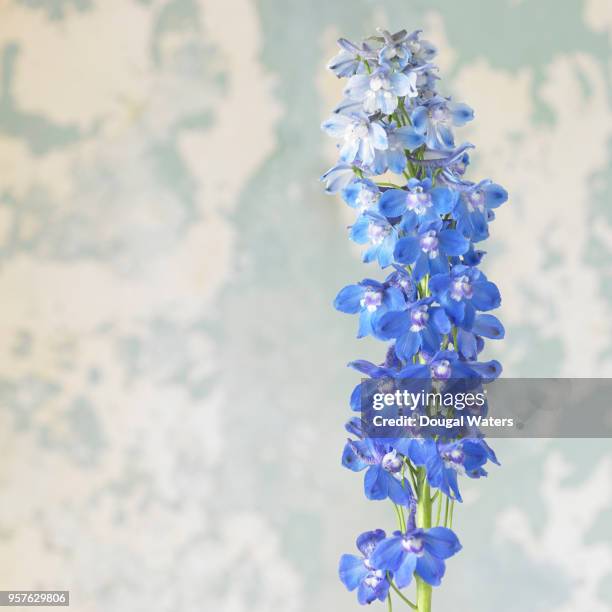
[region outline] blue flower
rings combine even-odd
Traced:
[[[362,179],[352,182],[340,192],[343,198],[348,205],[361,211],[362,212],[368,210],[375,209],[381,194],[380,189],[370,179]]]
[[[366,113],[370,115],[379,111],[386,115],[393,114],[398,104],[398,97],[415,97],[418,93],[416,89],[416,75],[413,71],[407,75],[400,72],[393,72],[384,66],[380,66],[370,74],[358,74],[350,78],[344,92],[348,99],[361,102]]]
[[[394,271],[389,274],[385,281],[386,283],[399,289],[404,293],[405,301],[409,304],[415,302],[417,299],[417,290],[416,283],[411,273],[407,271],[405,267],[395,264],[393,264]]]
[[[356,178],[353,166],[350,164],[338,163],[321,176],[320,180],[326,183],[326,187],[325,191],[330,194],[340,191],[348,187]]]
[[[343,140],[339,157],[340,161],[348,164],[358,159],[366,165],[371,164],[374,160],[376,150],[385,150],[388,146],[387,136],[384,127],[376,121],[372,121],[364,114],[352,113],[347,115],[343,114],[335,114],[322,124],[322,129],[335,138]]]
[[[474,242],[482,241],[488,237],[488,224],[494,217],[493,210],[507,201],[508,195],[503,187],[490,181],[483,181],[468,190],[463,192],[452,213],[457,222],[457,227],[465,237],[470,239]]]
[[[497,286],[488,280],[484,274],[476,268],[463,265],[454,265],[449,273],[435,275],[430,278],[429,287],[454,324],[459,326],[465,319],[469,326],[474,319],[476,310],[483,311],[488,311],[499,307],[501,303],[501,297]],[[400,247],[401,239],[396,246],[396,250]]]
[[[394,34],[392,34],[386,30],[378,30],[382,34],[381,38],[377,37],[378,41],[382,38],[383,44],[378,53],[378,60],[381,65],[391,68],[402,70],[406,67],[412,56],[412,53],[407,44],[410,38],[406,30],[402,30]]]
[[[489,461],[498,465],[500,465],[492,449],[480,438],[468,438],[451,442],[437,441],[431,439],[415,440],[411,448],[411,461],[417,465],[425,466],[429,484],[434,488],[440,489],[442,493],[461,502],[462,498],[458,487],[458,475],[462,474],[472,478],[486,477],[487,473],[483,466]]]
[[[414,265],[413,275],[417,281],[427,274],[438,274],[446,272],[449,268],[448,257],[461,255],[468,250],[469,242],[458,230],[446,227],[443,221],[436,219],[421,224],[408,235],[403,237],[397,241],[394,251],[394,258],[396,262],[404,264]],[[412,215],[413,225],[416,220]],[[404,221],[401,227],[406,228]]]
[[[408,181],[405,189],[391,189],[384,192],[379,202],[379,211],[390,219],[404,215],[408,217],[414,216],[419,221],[424,219],[431,220],[437,219],[439,215],[444,215],[451,212],[456,202],[456,194],[446,187],[432,187],[431,180],[427,179],[420,181],[413,178]]]
[[[337,310],[349,314],[359,314],[359,323],[358,338],[373,334],[372,322],[390,310],[397,310],[405,307],[404,294],[399,288],[370,279],[366,279],[358,284],[346,286],[339,292],[334,301],[334,306]]]
[[[368,244],[371,246],[363,253],[363,261],[366,263],[377,260],[382,269],[391,264],[393,257],[393,253],[397,240],[397,229],[383,216],[373,211],[367,211],[360,215],[351,227],[350,234],[350,238],[355,242],[359,244]]]
[[[425,141],[428,148],[434,150],[448,150],[454,148],[454,140],[451,125],[460,126],[473,119],[473,110],[465,104],[453,103],[446,99],[438,96],[428,100],[425,104],[414,109],[411,114],[411,121],[416,131],[425,136]]]
[[[388,147],[384,150],[377,150],[374,163],[375,170],[377,174],[381,174],[388,169],[397,174],[401,174],[406,167],[407,163],[406,150],[412,151],[418,148],[424,141],[424,137],[413,128],[409,126],[398,127],[393,123],[386,127],[388,142]]]
[[[392,443],[394,440],[369,438],[361,440],[348,440],[345,446],[342,457],[342,465],[353,471],[357,472],[367,469],[364,479],[364,493],[367,498],[373,500],[383,500],[388,498],[398,505],[409,506],[415,498],[408,480],[408,476],[404,476],[404,457]]]
[[[501,322],[494,315],[477,313],[472,320],[464,320],[457,332],[457,351],[467,360],[476,360],[478,355],[484,347],[484,343],[483,338],[496,339],[503,339],[505,335],[505,331]]]
[[[424,298],[409,306],[406,310],[388,312],[376,321],[375,335],[384,340],[395,339],[395,351],[398,357],[406,362],[410,361],[422,348],[431,354],[437,353],[443,335],[449,333],[451,329],[450,321],[442,308],[432,305],[433,298]]]
[[[422,32],[421,30],[416,30],[407,36],[406,43],[411,52],[411,65],[418,67],[431,66],[429,63],[435,56],[437,52],[436,47],[430,42],[426,40],[421,40],[420,36]]]
[[[461,545],[455,533],[450,529],[443,527],[435,527],[427,529],[417,528],[413,525],[409,525],[405,533],[395,531],[392,537],[386,538],[377,545],[371,557],[371,563],[376,567],[393,572],[395,583],[400,589],[409,585],[414,573],[431,586],[439,586],[445,571],[445,560],[449,558],[461,550]]]
[[[363,533],[357,538],[356,545],[362,556],[346,554],[342,555],[339,565],[339,576],[341,581],[350,592],[358,588],[357,595],[359,603],[363,605],[371,603],[376,600],[384,601],[388,595],[389,585],[385,572],[375,568],[371,561],[371,556],[378,544],[385,539],[386,535],[383,530],[379,529]]]
[[[337,42],[341,49],[339,53],[331,59],[327,67],[336,74],[339,78],[352,76],[358,72],[365,70],[363,63],[363,59],[368,60],[375,60],[376,54],[366,43],[362,43],[361,49],[353,43],[341,37]]]

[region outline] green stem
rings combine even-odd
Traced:
[[[391,587],[396,594],[400,597],[400,599],[410,606],[413,610],[418,610],[417,606],[402,594],[401,592],[391,579],[389,574],[387,574],[387,578]]]
[[[406,460],[406,465],[408,465],[411,481],[415,495],[419,494],[418,493],[418,487],[414,469],[407,459]]]
[[[440,525],[441,516],[442,500],[442,495],[440,494],[438,498],[437,511],[436,526]]]
[[[419,478],[421,486],[419,493],[419,498],[417,506],[417,511],[416,522],[418,527],[425,529],[431,528],[432,524],[432,503],[429,485],[426,480],[425,469],[419,468]],[[432,587],[418,576],[416,576],[417,594],[417,606],[418,612],[431,612]]]
[[[394,506],[398,520],[399,528],[400,531],[404,532],[405,530],[405,521],[404,517],[403,510],[401,507],[394,503]]]
[[[388,595],[388,599],[387,597],[388,605],[388,611],[391,612],[392,612],[393,607],[392,604],[391,594],[389,592]]]
[[[376,185],[380,187],[388,187],[398,189],[402,189],[403,187],[402,185],[398,185],[394,183],[388,182],[376,182]]]
[[[450,498],[446,497],[445,506],[444,526],[447,527],[448,527],[449,507],[449,499]]]
[[[453,514],[455,502],[454,498],[451,502],[450,509],[449,528],[452,529],[453,523]]]

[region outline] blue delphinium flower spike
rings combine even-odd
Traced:
[[[356,541],[362,556],[342,555],[339,577],[349,590],[356,590],[360,604],[387,599],[390,609],[392,594],[416,582],[416,610],[431,610],[431,586],[438,586],[445,572],[445,561],[462,549],[452,527],[453,505],[461,500],[459,477],[480,478],[487,475],[485,465],[500,463],[477,427],[454,417],[470,413],[464,398],[478,393],[501,375],[502,365],[496,360],[483,361],[480,357],[487,340],[504,338],[504,326],[491,312],[501,305],[501,292],[480,268],[486,253],[479,245],[487,238],[497,209],[509,198],[505,189],[490,179],[473,182],[466,177],[473,144],[456,140],[455,130],[475,118],[471,106],[439,94],[435,47],[416,32],[381,30],[357,44],[342,38],[337,42],[341,51],[328,63],[335,76],[347,79],[343,97],[321,128],[336,140],[339,161],[321,177],[327,193],[339,193],[355,214],[347,232],[351,241],[363,246],[362,261],[386,271],[380,280],[375,275],[340,289],[333,304],[341,312],[358,315],[358,338],[369,336],[386,343],[384,358],[379,364],[356,358],[349,365],[364,377],[350,395],[350,410],[363,416],[351,418],[345,426],[350,435],[342,454],[342,464],[351,471],[364,473],[364,496],[372,500],[390,500],[395,506],[399,529],[388,537],[381,529],[364,533]],[[450,427],[407,424],[401,419],[382,435],[373,436],[361,408],[396,388],[400,393],[421,391],[426,398],[412,406],[412,416],[439,416],[452,420]],[[442,393],[450,394],[450,403],[437,402]],[[432,507],[435,499],[439,507],[435,522]],[[481,414],[488,414],[489,404],[484,400]]]

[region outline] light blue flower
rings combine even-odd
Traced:
[[[331,168],[321,176],[320,180],[325,182],[326,187],[325,192],[331,194],[336,193],[344,189],[357,179],[352,164],[339,163]]]
[[[496,285],[488,280],[482,272],[474,267],[457,264],[453,266],[449,273],[433,275],[428,284],[431,290],[454,324],[459,325],[466,321],[473,321],[477,310],[486,312],[499,307],[501,303],[501,296]]]
[[[391,68],[400,70],[404,69],[412,57],[412,53],[408,46],[409,36],[406,30],[402,30],[394,34],[392,34],[386,30],[379,29],[381,36],[375,39],[384,43],[381,47],[378,53],[378,60],[381,65]]]
[[[376,170],[376,174],[381,174],[388,170],[400,175],[406,167],[407,163],[406,150],[413,151],[424,143],[424,136],[420,134],[411,126],[407,126],[397,127],[397,124],[393,123],[386,127],[388,143],[387,149],[376,151],[376,158],[374,164]]]
[[[370,74],[359,74],[350,78],[344,92],[349,99],[361,102],[366,113],[373,114],[379,111],[386,115],[391,115],[397,107],[399,97],[416,97],[418,93],[416,86],[417,75],[412,72],[406,74],[399,72],[393,72],[386,67],[382,66]]]
[[[436,47],[429,41],[421,39],[422,30],[416,30],[409,35],[406,40],[406,43],[411,52],[411,63],[416,66],[421,66],[429,64],[433,60],[437,53]]]
[[[404,308],[406,304],[403,292],[395,286],[370,279],[366,279],[357,284],[346,286],[339,292],[334,301],[334,306],[337,310],[349,314],[359,314],[359,320],[358,339],[373,333],[373,322],[390,310],[396,310]]]
[[[363,255],[363,260],[365,264],[373,261],[378,261],[379,265],[384,268],[391,264],[393,259],[393,253],[397,240],[397,229],[389,222],[387,218],[373,211],[366,211],[359,216],[355,223],[351,226],[350,235],[351,240],[359,244],[366,244],[370,245]]]
[[[363,212],[367,210],[377,210],[377,204],[381,195],[381,191],[375,183],[368,179],[361,179],[353,182],[343,189],[342,188],[341,194],[346,203],[351,207]]]
[[[387,136],[384,128],[378,121],[372,121],[364,114],[335,114],[322,124],[322,129],[335,138],[342,140],[339,159],[342,163],[349,164],[357,159],[367,165],[374,162],[375,150],[385,150],[388,146]]]
[[[433,298],[429,297],[420,300],[408,306],[406,310],[388,312],[375,322],[375,335],[379,338],[385,340],[395,339],[395,351],[398,357],[407,363],[411,363],[412,357],[422,349],[432,354],[438,351],[443,335],[448,334],[451,329],[450,321],[442,308],[433,304]]]
[[[390,189],[384,192],[379,202],[379,209],[381,213],[390,218],[405,216],[405,223],[413,224],[409,217],[414,217],[414,222],[438,219],[440,215],[444,215],[450,212],[455,206],[457,194],[445,187],[432,187],[432,182],[428,179],[421,181],[412,177],[408,182],[405,189]]]
[[[468,238],[475,242],[480,242],[489,236],[488,223],[494,219],[494,210],[507,201],[508,195],[505,189],[499,185],[489,180],[485,180],[462,192],[452,216],[457,220],[457,228]]]
[[[360,48],[353,43],[341,37],[337,42],[341,49],[339,53],[331,59],[327,67],[336,74],[339,78],[352,76],[360,71],[366,70],[362,60],[376,60],[377,54],[364,42]]]
[[[443,97],[437,96],[411,111],[411,122],[416,131],[425,136],[425,141],[428,148],[434,150],[449,150],[454,148],[454,139],[451,126],[461,126],[474,118],[473,110],[465,104],[459,103],[453,103]]]
[[[439,219],[425,221],[417,225],[413,214],[410,218],[412,227],[410,229],[406,223],[401,224],[407,234],[397,241],[394,251],[394,258],[397,263],[414,265],[413,276],[417,281],[421,279],[427,274],[439,274],[446,273],[449,268],[449,257],[462,255],[468,250],[469,242],[458,230],[448,227],[448,224]]]

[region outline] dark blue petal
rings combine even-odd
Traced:
[[[417,559],[416,572],[424,581],[433,586],[439,586],[444,575],[445,571],[445,562],[430,554],[426,549],[424,554]]]
[[[437,187],[431,190],[430,194],[432,198],[433,205],[436,213],[440,215],[446,214],[451,212],[455,205],[456,199],[456,195],[450,189],[443,187]]]
[[[357,412],[361,411],[361,383],[359,383],[354,389],[350,397],[350,406],[353,411]]]
[[[435,442],[431,439],[427,438],[425,439],[412,439],[408,455],[411,461],[418,466],[423,466],[429,463],[429,458],[434,452],[437,458],[437,450]]]
[[[411,360],[414,355],[418,352],[421,347],[421,337],[419,333],[408,331],[397,340],[395,346],[395,350],[397,354],[402,360],[407,361]]]
[[[413,270],[413,275],[416,280],[419,281],[429,272],[430,259],[426,254],[421,251],[416,261],[415,266]]]
[[[403,484],[391,474],[387,472],[388,480],[389,478],[388,487],[388,496],[396,504],[409,507],[413,499],[412,491],[407,479]]]
[[[377,597],[377,591],[364,581],[359,585],[357,596],[358,601],[360,605],[366,605],[372,603]]]
[[[411,264],[415,262],[420,251],[418,238],[414,237],[405,237],[403,238],[399,239],[395,247],[394,254],[394,259],[398,262],[404,264]]]
[[[438,350],[441,342],[441,337],[432,321],[421,333],[422,346],[428,353],[433,354]]]
[[[395,133],[403,147],[411,151],[419,147],[425,140],[422,134],[418,132],[415,128],[408,126],[397,129]]]
[[[457,342],[459,351],[467,360],[477,359],[477,348],[476,339],[473,333],[467,331],[459,327],[457,334]]]
[[[362,309],[360,302],[364,294],[364,288],[359,285],[350,285],[345,287],[339,292],[334,301],[334,307],[340,311],[349,314],[354,314],[360,311]]]
[[[388,340],[402,336],[409,330],[411,323],[409,314],[405,311],[393,311],[384,314],[377,322],[375,331],[377,336],[384,340]]]
[[[470,222],[472,230],[471,237],[474,242],[478,242],[486,239],[489,234],[488,229],[488,225],[486,217],[479,211],[475,211],[470,214]]]
[[[397,379],[429,379],[429,369],[427,365],[423,364],[407,364],[397,375]]]
[[[460,551],[462,547],[455,533],[450,529],[443,527],[434,527],[426,531],[423,537],[425,548],[431,554],[440,559],[447,559]]]
[[[363,579],[368,575],[369,571],[365,566],[362,558],[352,555],[345,554],[341,557],[338,571],[341,582],[345,585],[348,590],[352,591],[357,588]]]
[[[477,314],[472,324],[472,331],[477,335],[493,339],[503,339],[505,332],[503,325],[495,316],[488,314]]]
[[[374,465],[369,467],[365,475],[364,482],[364,493],[367,498],[373,500],[380,500],[388,498],[388,485],[389,483],[387,477],[391,475],[380,466]]]
[[[385,292],[383,298],[383,305],[389,310],[401,310],[406,304],[403,292],[399,288],[395,287],[389,287]]]
[[[433,293],[440,293],[448,289],[450,285],[450,276],[443,274],[439,274],[431,277],[429,281],[429,287]]]
[[[353,435],[359,438],[363,438],[364,433],[363,432],[363,426],[361,418],[357,417],[353,417],[345,424],[345,428],[349,434]]]
[[[360,338],[370,335],[373,331],[372,326],[372,315],[374,314],[367,310],[362,310],[359,317],[359,324],[357,337]]]
[[[450,128],[443,124],[439,123],[436,127],[438,138],[439,136],[440,142],[446,147],[451,149],[454,145],[454,139],[453,134]]]
[[[429,310],[432,320],[433,324],[439,333],[446,334],[450,333],[451,329],[451,324],[446,314],[442,308],[434,307]]]
[[[458,256],[466,252],[469,247],[469,242],[459,231],[452,229],[449,229],[440,231],[439,236],[440,244],[443,250],[447,255],[454,256]]]
[[[466,104],[462,103],[454,103],[449,105],[449,110],[451,111],[451,115],[454,125],[461,126],[473,119],[474,115],[473,109]]]
[[[508,200],[508,193],[504,188],[497,184],[491,183],[484,188],[485,199],[485,203],[488,208],[496,208]]]
[[[387,217],[391,218],[400,216],[405,212],[407,205],[406,192],[398,189],[391,189],[383,193],[379,201],[378,206],[380,212]]]
[[[497,308],[501,303],[501,296],[497,287],[494,283],[487,281],[478,281],[473,284],[473,290],[472,303],[476,309],[485,311]]]
[[[359,244],[365,244],[369,242],[369,236],[368,232],[370,223],[370,220],[368,216],[361,214],[357,219],[350,229],[349,235],[350,239]]]
[[[461,323],[465,316],[465,310],[466,306],[463,301],[457,301],[445,295],[439,301],[444,307],[448,315],[452,318],[455,323]]]
[[[428,111],[426,107],[422,106],[418,106],[411,114],[411,122],[415,130],[420,134],[424,134],[426,130],[427,124]]]
[[[401,174],[406,167],[407,159],[405,154],[403,150],[398,149],[387,151],[387,157],[389,169],[393,172],[397,174]]]
[[[383,269],[390,265],[393,260],[393,256],[394,248],[396,244],[396,236],[392,233],[385,238],[379,248],[378,253],[378,260],[379,264]]]
[[[369,558],[377,546],[386,536],[385,532],[381,529],[365,532],[357,538],[356,545],[358,549],[363,555],[364,557]]]
[[[485,380],[491,381],[498,377],[502,371],[502,367],[500,363],[495,360],[484,362],[469,362],[469,367],[475,371]]]
[[[347,443],[344,448],[342,456],[342,465],[352,471],[357,472],[361,471],[366,468],[369,464],[362,460],[356,453],[352,445]]]
[[[348,366],[356,370],[373,378],[378,378],[386,376],[388,373],[387,369],[375,365],[365,360],[356,360],[349,363]]]
[[[369,559],[375,568],[384,570],[395,571],[403,561],[406,553],[402,545],[402,536],[394,536],[384,540],[378,544],[374,552]]]
[[[401,589],[409,585],[412,579],[415,569],[416,569],[417,559],[416,555],[408,553],[404,556],[404,559],[399,568],[394,573],[395,584]]]

